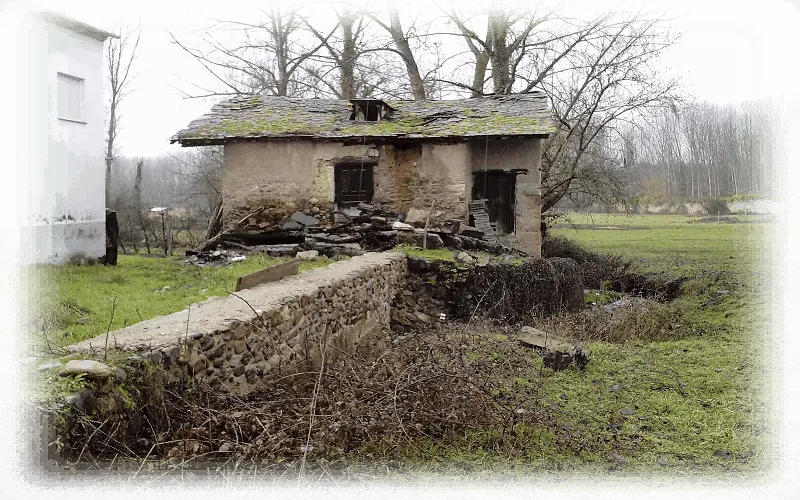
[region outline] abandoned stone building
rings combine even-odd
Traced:
[[[183,146],[224,145],[223,208],[225,226],[263,205],[272,208],[267,213],[279,219],[296,210],[310,210],[324,223],[333,223],[335,212],[345,213],[360,202],[376,204],[411,218],[432,213],[432,222],[453,219],[471,225],[469,201],[485,199],[491,227],[502,240],[534,255],[540,255],[540,166],[543,140],[554,130],[546,96],[539,91],[534,93],[439,101],[386,101],[374,99],[335,100],[253,96],[238,97],[219,103],[171,139]]]

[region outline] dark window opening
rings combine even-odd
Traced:
[[[482,171],[473,173],[472,200],[485,199],[488,210],[489,221],[496,234],[513,234],[515,229],[515,204],[516,172],[500,171]],[[475,224],[474,218],[471,214],[470,219],[471,226]]]
[[[359,121],[367,121],[372,122],[379,121],[387,117],[394,109],[383,101],[379,99],[353,99],[349,101],[354,105],[350,116],[350,120]]]
[[[334,173],[335,193],[335,201],[339,207],[344,207],[356,205],[361,202],[368,203],[372,201],[374,191],[373,182],[373,165],[346,165],[336,165]]]

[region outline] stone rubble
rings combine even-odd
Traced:
[[[543,361],[545,366],[557,370],[567,369],[573,362],[581,370],[585,368],[589,361],[590,351],[582,345],[529,326],[523,326],[521,330],[519,339],[523,343],[532,347],[543,354]]]
[[[252,222],[247,216],[242,220],[243,228],[223,232],[193,250],[186,250],[187,262],[198,266],[215,265],[227,265],[250,253],[261,253],[274,257],[293,257],[316,250],[318,256],[334,258],[340,255],[355,256],[372,251],[385,251],[401,244],[423,247],[430,249],[473,250],[496,254],[506,253],[525,254],[484,238],[484,233],[473,227],[462,225],[460,221],[428,218],[428,212],[412,209],[405,215],[385,210],[377,205],[361,203],[355,207],[357,215],[338,213],[321,216],[315,205],[286,215],[276,223],[256,222],[259,217],[268,217],[272,209],[266,208],[252,212]],[[425,230],[426,222],[430,226]]]

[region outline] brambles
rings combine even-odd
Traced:
[[[630,270],[632,262],[619,255],[604,255],[585,249],[575,242],[566,238],[558,236],[545,237],[542,243],[542,256],[552,260],[557,257],[569,258],[577,262],[581,269],[583,277],[583,285],[588,288],[606,290],[651,298],[663,301],[672,300],[680,296],[682,283],[687,280],[683,277],[675,277],[661,273],[657,274],[653,273],[645,274],[634,272]]]

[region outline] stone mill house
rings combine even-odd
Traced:
[[[216,104],[210,112],[191,122],[187,128],[177,133],[171,140],[185,146],[224,145],[223,210],[225,227],[261,206],[286,207],[285,213],[272,211],[281,217],[296,210],[311,210],[324,223],[332,223],[334,212],[344,212],[361,202],[376,204],[411,218],[432,213],[432,223],[452,218],[470,225],[469,201],[485,199],[491,226],[503,242],[540,256],[540,214],[541,210],[540,167],[543,140],[554,130],[546,96],[540,92],[533,93],[438,101],[385,101],[378,99],[337,100],[255,96],[236,97]]]

